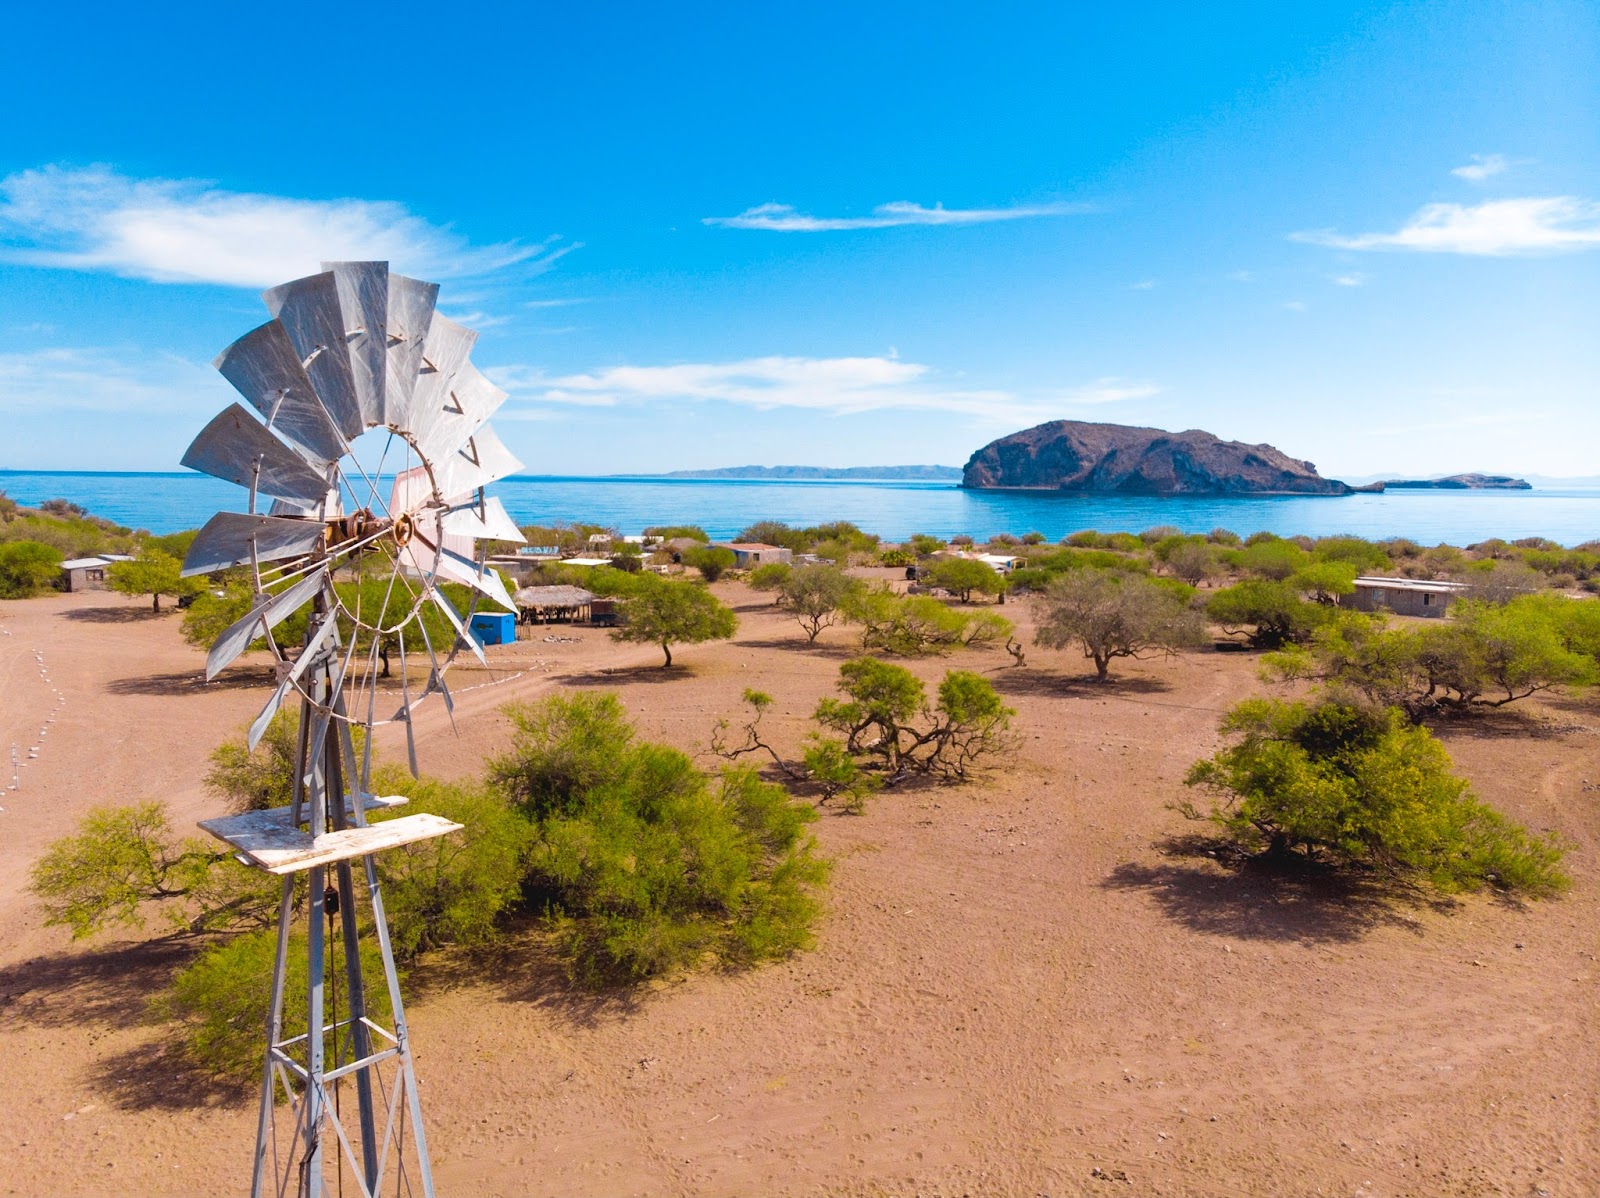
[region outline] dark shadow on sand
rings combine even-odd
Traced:
[[[1456,904],[1451,900],[1426,895],[1414,887],[1373,874],[1337,871],[1308,862],[1272,863],[1239,855],[1228,841],[1203,835],[1170,838],[1159,845],[1165,859],[1157,864],[1128,863],[1118,867],[1101,884],[1107,889],[1140,891],[1150,896],[1167,917],[1195,932],[1253,940],[1293,943],[1345,943],[1357,941],[1377,927],[1394,926],[1417,930],[1408,912],[1421,908],[1450,911]]]
[[[195,670],[113,679],[104,684],[110,694],[173,697],[242,689],[269,690],[277,683],[273,669],[258,667],[244,667],[227,670],[209,683],[205,680],[203,666],[197,665]]]
[[[695,673],[694,666],[676,661],[673,665],[665,668],[658,663],[643,665],[600,669],[559,676],[554,679],[562,685],[576,687],[600,687],[668,683],[692,677]]]
[[[1160,679],[1138,676],[1119,676],[1114,669],[1109,678],[1102,682],[1091,673],[1067,673],[1046,668],[1005,666],[986,673],[997,691],[1006,694],[1061,698],[1072,697],[1111,699],[1164,694],[1173,690],[1172,685]]]
[[[174,606],[163,607],[158,613],[147,606],[131,605],[129,606],[81,608],[58,613],[59,617],[70,621],[103,624],[123,624],[159,621],[180,613]]]

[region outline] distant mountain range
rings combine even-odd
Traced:
[[[875,466],[838,468],[809,466],[761,466],[751,465],[699,470],[684,470],[635,477],[682,479],[855,480],[945,481],[954,482],[962,479],[962,469],[952,466],[926,465]]]

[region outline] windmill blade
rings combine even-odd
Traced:
[[[429,328],[433,318],[438,285],[391,273],[388,280],[386,377],[383,423],[393,428],[407,431],[411,429],[412,404]]]
[[[436,586],[430,586],[427,595],[440,609],[454,628],[460,641],[464,642],[482,664],[488,665],[482,646],[466,626],[460,615],[449,601]]]
[[[303,556],[322,542],[327,527],[320,521],[226,512],[215,515],[197,534],[184,560],[182,577],[203,574],[254,560],[272,561]]]
[[[264,493],[311,506],[321,502],[328,490],[327,466],[319,468],[301,453],[287,446],[247,413],[242,404],[234,403],[212,420],[196,438],[182,458],[181,465],[248,488],[253,483]]]
[[[508,398],[507,393],[494,385],[469,360],[463,363],[451,380],[447,395],[438,410],[432,413],[431,422],[414,432],[418,450],[431,461],[441,462],[462,448]]]
[[[409,429],[414,441],[420,445],[424,440],[431,440],[430,432],[447,414],[447,409],[456,407],[450,391],[455,377],[466,362],[477,337],[475,332],[435,311],[425,342],[422,367],[413,393]]]
[[[384,424],[386,377],[386,336],[389,283],[388,263],[384,262],[323,262],[323,270],[334,275],[344,326],[345,339],[359,408],[364,426]]]
[[[504,445],[491,427],[485,426],[477,431],[463,449],[435,467],[435,478],[443,495],[463,494],[515,473],[523,465]]]
[[[442,515],[440,523],[444,534],[481,540],[502,541],[521,543],[525,538],[498,498],[490,497],[481,503],[471,502],[451,507]]]
[[[257,636],[275,626],[312,598],[327,576],[328,566],[322,565],[290,587],[257,604],[246,616],[237,621],[221,634],[208,654],[205,677],[208,681],[239,656]]]
[[[345,449],[344,439],[315,393],[299,355],[283,325],[274,319],[250,332],[223,351],[212,365],[267,418],[268,426],[308,452],[308,456],[327,463],[337,460]]]
[[[441,549],[436,568],[440,576],[473,588],[514,615],[518,610],[498,572],[487,566],[480,570],[476,562],[446,547]]]
[[[328,489],[321,503],[304,503],[281,499],[274,500],[267,514],[277,517],[323,520],[332,520],[340,518],[343,514],[343,500],[338,487]]]
[[[271,314],[282,324],[324,408],[346,441],[354,440],[367,427],[356,387],[346,337],[346,326],[335,275],[326,271],[264,291],[262,298]]]
[[[247,747],[253,752],[289,692],[330,642],[336,642],[337,618],[338,612],[335,607],[324,614],[317,628],[291,668],[275,689],[268,702],[253,722],[247,735]]]

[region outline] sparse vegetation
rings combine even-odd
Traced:
[[[1189,606],[1182,594],[1154,579],[1097,569],[1082,569],[1053,580],[1036,602],[1038,614],[1037,643],[1055,649],[1075,645],[1094,663],[1098,680],[1108,679],[1110,663],[1118,658],[1134,658],[1171,653],[1203,642],[1204,624],[1200,615]]]
[[[663,669],[673,666],[672,645],[697,644],[731,637],[737,629],[737,616],[703,587],[687,582],[660,579],[650,575],[637,575],[638,583],[618,601],[623,623],[610,633],[615,640],[659,645],[664,653]]]

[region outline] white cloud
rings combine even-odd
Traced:
[[[1152,279],[1144,279],[1129,285],[1130,290],[1147,291],[1155,289],[1157,285],[1156,281]]]
[[[1485,155],[1473,154],[1471,163],[1453,169],[1450,174],[1474,182],[1481,182],[1491,177],[1505,172],[1513,163],[1503,155],[1497,153]]]
[[[1367,281],[1367,276],[1358,270],[1330,276],[1330,281],[1340,287],[1363,287]]]
[[[1308,310],[1308,306],[1304,301],[1296,300],[1291,300],[1283,304],[1283,309],[1297,313],[1302,313]]]
[[[1425,205],[1398,232],[1343,235],[1331,230],[1295,233],[1290,239],[1348,250],[1390,250],[1500,257],[1569,253],[1600,247],[1600,204],[1574,197],[1531,197],[1491,201],[1470,207],[1449,202]]]
[[[1231,273],[1226,277],[1231,281],[1242,283],[1252,282],[1255,276],[1250,270],[1237,270]]]
[[[173,355],[122,348],[48,348],[16,353],[0,353],[0,410],[17,414],[38,414],[50,412],[92,412],[143,416],[163,413],[208,414],[225,406],[232,392],[211,367]]]
[[[525,365],[488,369],[489,376],[522,403],[591,406],[669,402],[716,401],[759,409],[796,408],[844,414],[884,410],[940,411],[1001,421],[1042,420],[1062,416],[1063,409],[1146,398],[1160,392],[1154,384],[1108,377],[1048,395],[1019,395],[1003,390],[955,386],[942,381],[930,367],[885,356],[824,359],[774,356],[723,363],[693,363],[664,366],[617,366],[553,378]]]
[[[986,209],[946,209],[939,203],[930,208],[909,201],[897,201],[877,206],[869,217],[817,217],[798,212],[792,205],[768,203],[753,207],[735,216],[703,218],[702,223],[712,226],[785,232],[809,232],[872,229],[912,225],[960,225],[1080,214],[1094,210],[1090,205],[1059,202]]]
[[[103,166],[80,169],[49,166],[13,174],[0,181],[0,257],[29,265],[110,273],[158,282],[201,282],[247,287],[268,286],[318,271],[322,260],[388,260],[399,270],[430,278],[478,276],[515,264],[543,268],[576,245],[506,243],[474,247],[449,227],[431,224],[394,202],[352,199],[312,200],[225,191],[203,180],[131,179]]]

